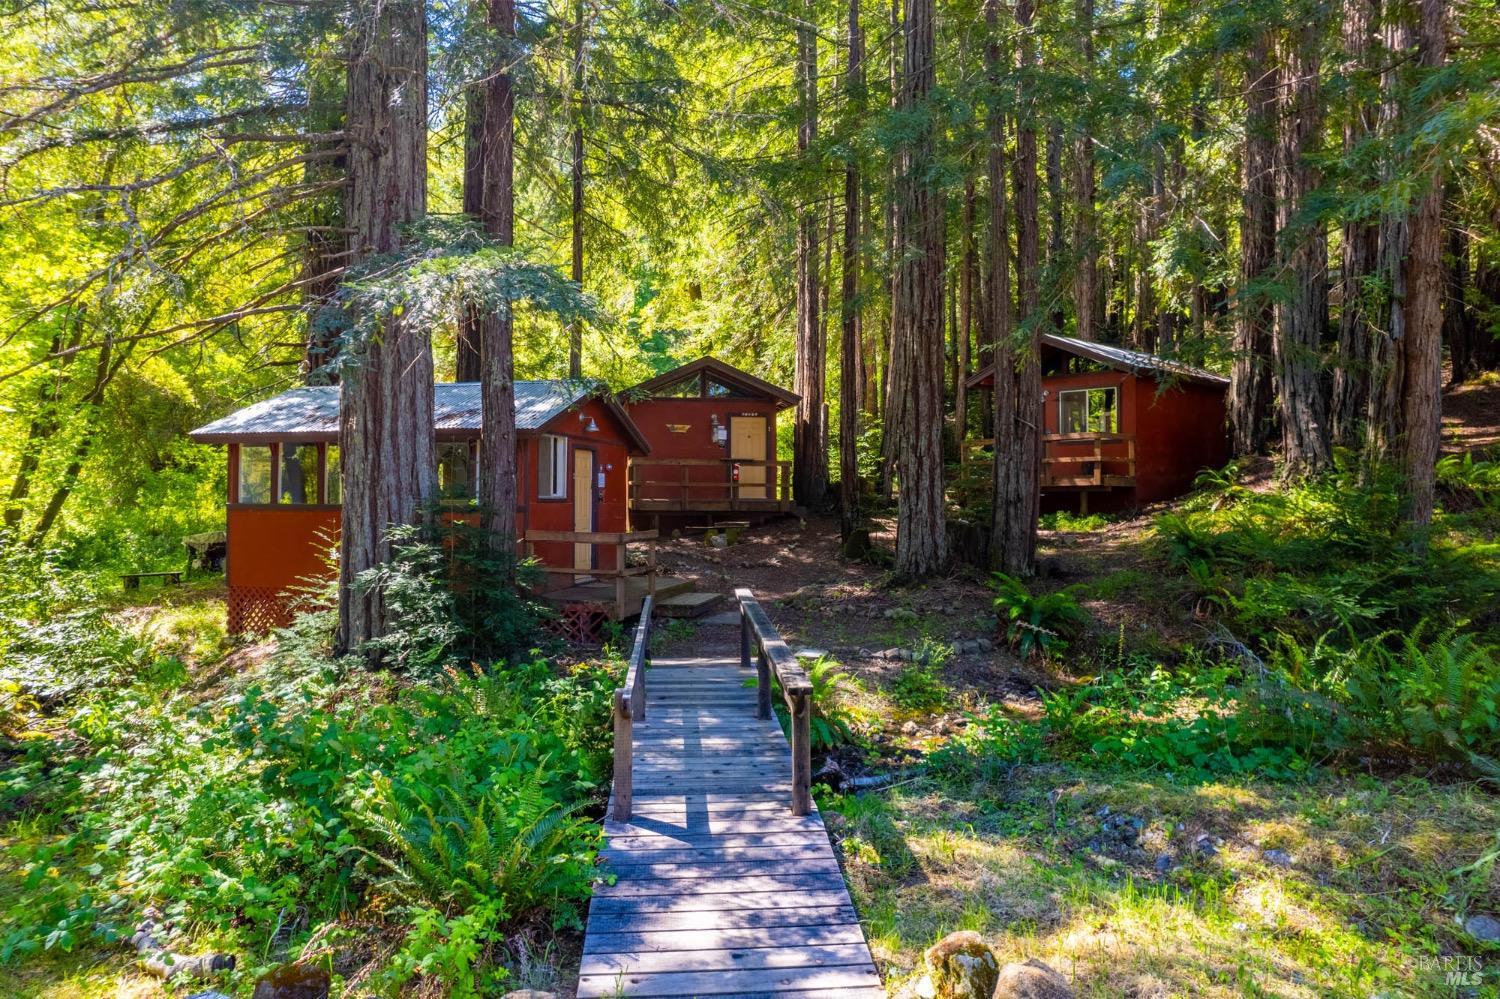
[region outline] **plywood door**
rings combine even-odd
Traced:
[[[574,530],[578,532],[591,532],[595,529],[594,510],[594,455],[592,451],[580,449],[574,451],[572,486],[574,513]],[[579,543],[574,545],[574,562],[576,571],[586,574],[593,570],[593,545]]]
[[[737,417],[730,417],[730,459],[739,462],[765,462],[767,457],[767,427],[765,417]],[[739,485],[735,495],[741,499],[767,499],[767,470],[764,464],[742,464],[739,473]]]

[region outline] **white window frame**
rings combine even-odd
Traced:
[[[1096,386],[1089,388],[1067,389],[1058,391],[1058,425],[1060,433],[1117,433],[1119,425],[1119,406],[1120,394],[1117,386]],[[1115,430],[1093,430],[1095,413],[1091,408],[1091,396],[1092,392],[1109,392],[1114,394],[1114,406],[1103,411],[1114,414]],[[1070,430],[1065,423],[1065,402],[1067,397],[1074,394],[1083,394],[1085,402],[1084,410],[1085,418],[1083,431]]]
[[[568,438],[558,435],[543,434],[538,437],[539,454],[538,461],[538,500],[564,500],[568,498]],[[551,460],[550,477],[543,459],[550,455]]]

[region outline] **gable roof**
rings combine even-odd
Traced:
[[[1110,344],[1106,344],[1053,334],[1043,334],[1040,339],[1043,345],[1077,356],[1086,358],[1115,369],[1164,381],[1176,379],[1216,387],[1227,387],[1231,381],[1227,377],[1204,369],[1154,355]],[[977,387],[993,379],[993,367],[993,363],[966,379],[966,387]]]
[[[630,401],[638,401],[639,396],[649,396],[656,391],[699,373],[709,374],[716,380],[740,389],[751,395],[765,398],[777,403],[778,409],[795,405],[800,397],[796,394],[757,377],[713,357],[704,356],[646,380],[626,390],[622,394]]]
[[[337,442],[339,435],[339,386],[310,386],[291,389],[191,431],[188,436],[198,443],[267,443],[276,441]],[[537,432],[575,405],[597,396],[616,417],[639,453],[649,453],[649,444],[623,408],[595,382],[565,380],[519,380],[514,382],[516,427],[519,432]],[[480,432],[483,423],[480,384],[476,382],[438,383],[434,385],[434,430],[442,437],[474,436]]]

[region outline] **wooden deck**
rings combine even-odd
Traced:
[[[791,814],[791,749],[775,718],[758,719],[757,691],[744,685],[757,674],[732,652],[719,657],[662,659],[649,666],[644,717],[633,724],[631,820],[606,822],[603,861],[616,883],[598,885],[591,904],[578,988],[578,997],[727,996],[769,995],[881,997],[885,994],[819,813]]]

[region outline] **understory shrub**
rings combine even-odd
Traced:
[[[1046,656],[1065,649],[1068,640],[1088,621],[1088,616],[1070,591],[1064,590],[1043,594],[1033,594],[1023,581],[1003,573],[995,573],[990,584],[995,591],[994,605],[1001,630],[1022,659],[1037,655]]]

